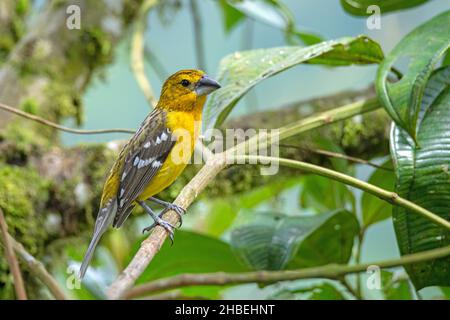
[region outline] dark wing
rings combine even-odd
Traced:
[[[117,201],[118,205],[117,212],[112,226],[119,228],[131,212],[135,200],[141,194],[152,179],[160,169],[174,145],[176,141],[172,141],[172,136],[170,131],[166,126],[166,112],[156,108],[144,121],[139,130],[130,140],[124,150],[126,154],[124,163],[120,178]]]

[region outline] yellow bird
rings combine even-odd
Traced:
[[[176,205],[152,197],[166,188],[175,181],[185,168],[193,152],[195,143],[199,134],[202,115],[202,110],[208,94],[220,88],[219,83],[207,76],[202,70],[182,70],[169,77],[163,85],[159,101],[155,109],[148,115],[139,128],[122,149],[112,168],[104,186],[100,207],[96,221],[93,236],[82,263],[79,273],[80,279],[84,276],[95,249],[102,235],[110,225],[119,228],[130,214],[136,204],[140,205],[153,219],[154,223],[142,231],[148,231],[157,225],[164,227],[173,242],[173,232],[174,226],[162,219],[162,215],[169,210],[174,210],[181,217],[185,209]],[[163,211],[158,215],[145,203],[146,199],[166,207]]]

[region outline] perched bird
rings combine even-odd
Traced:
[[[162,219],[162,215],[169,210],[173,210],[181,217],[185,210],[177,205],[154,198],[153,196],[168,187],[183,171],[192,154],[201,126],[202,109],[208,94],[220,88],[219,83],[207,76],[202,70],[182,70],[169,77],[163,85],[159,101],[156,107],[146,118],[136,132],[124,146],[121,151],[111,170],[104,186],[99,210],[94,229],[93,237],[90,243],[82,263],[79,273],[80,279],[84,276],[95,249],[102,235],[110,225],[117,228],[121,226],[136,205],[140,205],[153,219],[154,223],[142,231],[148,231],[157,225],[164,227],[173,242],[173,232],[174,226]],[[158,215],[145,203],[147,199],[165,207],[163,211]]]

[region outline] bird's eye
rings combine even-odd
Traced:
[[[189,86],[190,85],[190,81],[189,81],[185,79],[184,78],[181,82],[181,85],[185,87]]]

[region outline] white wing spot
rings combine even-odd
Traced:
[[[127,173],[125,170],[122,174],[121,179],[122,182],[125,178],[127,174]]]
[[[155,142],[156,144],[160,144],[161,142],[160,136],[159,138],[158,136]]]
[[[150,157],[152,158],[149,158],[145,160],[140,160],[138,165],[138,169],[142,168],[149,165],[154,159],[154,157]]]
[[[161,162],[157,160],[158,161],[154,161],[152,164],[152,167],[156,168],[157,167],[161,166]]]
[[[133,166],[136,166],[139,162],[140,160],[138,156],[136,156],[133,163]]]
[[[119,197],[122,197],[124,193],[125,190],[122,188],[121,189]]]
[[[123,207],[124,203],[124,199],[121,199],[120,202],[120,207]]]
[[[162,141],[166,141],[168,137],[168,136],[164,131],[161,135],[161,139]]]
[[[151,142],[149,141],[145,143],[143,147],[145,148],[149,148],[151,146]]]

